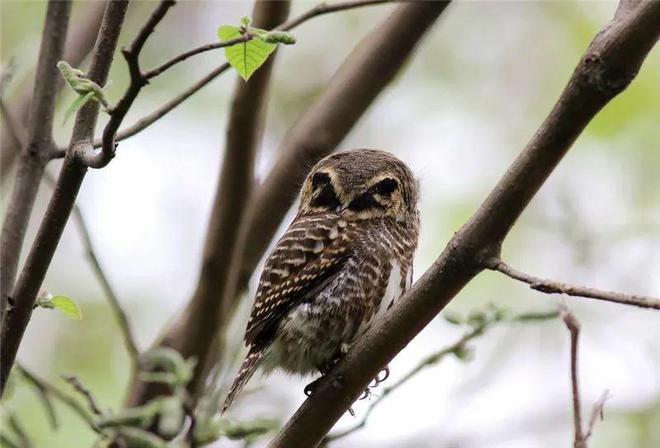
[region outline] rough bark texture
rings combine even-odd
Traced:
[[[383,319],[360,339],[347,355],[318,386],[270,444],[270,448],[292,448],[317,446],[324,436],[359,396],[367,385],[389,361],[409,343],[483,267],[486,257],[498,256],[502,242],[520,215],[582,131],[603,106],[624,89],[635,76],[648,53],[656,42],[660,33],[660,2],[624,2],[615,17],[595,38],[580,61],[562,95],[542,125],[475,214],[452,239],[444,251],[425,274]]]

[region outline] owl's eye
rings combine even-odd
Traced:
[[[330,176],[326,173],[320,172],[314,174],[312,178],[312,185],[315,192],[318,191],[310,205],[314,207],[321,207],[333,210],[342,206],[330,182]]]
[[[318,172],[313,175],[312,180],[312,186],[314,190],[315,190],[324,185],[326,185],[330,183],[330,176],[326,173],[322,172]]]
[[[375,192],[382,196],[389,196],[392,192],[398,188],[398,183],[395,179],[387,178],[382,180],[375,185]]]

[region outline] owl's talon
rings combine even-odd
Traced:
[[[319,381],[322,377],[319,378],[306,385],[304,389],[304,392],[307,397],[310,397],[316,389]]]
[[[388,379],[390,374],[389,366],[385,366],[379,373],[377,376],[374,381],[375,381],[376,386]],[[381,375],[382,373],[382,377],[381,379]]]
[[[359,399],[359,400],[363,400],[367,398],[371,395],[371,392],[370,387],[367,387],[363,392]]]

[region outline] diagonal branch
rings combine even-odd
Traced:
[[[608,102],[626,88],[636,75],[647,55],[655,44],[660,33],[660,1],[637,1],[620,8],[612,21],[598,33],[581,59],[562,94],[547,118],[475,214],[455,235],[432,266],[379,322],[364,334],[347,354],[322,381],[270,444],[270,448],[316,447],[324,436],[359,396],[367,385],[389,361],[409,343],[483,268],[483,260],[498,255],[503,240],[536,193],[589,122]]]
[[[0,354],[3,361],[0,365],[0,394],[4,389],[25,331],[30,319],[35,301],[76,199],[77,195],[88,168],[80,162],[78,155],[86,150],[91,146],[99,109],[98,102],[89,102],[78,111],[71,139],[70,148],[64,161],[57,184],[12,295],[16,305],[4,320],[0,337]],[[105,85],[128,4],[127,0],[115,0],[108,2],[89,73],[88,78],[100,85]]]
[[[56,81],[59,77],[56,65],[63,55],[71,6],[71,1],[51,1],[48,5],[40,49],[32,102],[30,108],[30,118],[27,131],[26,145],[22,149],[19,156],[18,169],[11,197],[9,201],[0,236],[0,323],[4,319],[12,289],[16,279],[20,254],[22,249],[29,220],[35,201],[40,181],[53,146],[52,139],[52,130],[56,91]]]
[[[571,285],[557,281],[539,278],[525,273],[510,266],[497,257],[492,257],[484,260],[484,266],[491,270],[498,271],[513,279],[529,284],[531,289],[550,294],[565,294],[571,296],[589,298],[645,308],[660,310],[660,299],[648,296],[634,295],[600,290],[582,286]]]

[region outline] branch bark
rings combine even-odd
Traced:
[[[93,49],[105,9],[104,1],[89,2],[84,13],[77,21],[74,13],[71,29],[67,41],[62,59],[68,62],[72,67],[78,67]],[[32,85],[29,84],[23,88],[7,106],[12,116],[18,119],[16,123],[22,126],[28,121],[30,105],[32,97]],[[22,148],[6,137],[11,137],[3,130],[0,134],[0,155],[1,159],[0,166],[0,178],[5,178],[13,164],[16,156]],[[55,76],[57,93],[61,90],[64,84],[63,79],[59,76]]]
[[[220,354],[221,344],[210,343],[214,338],[219,328],[223,328],[231,312],[225,304],[229,294],[233,299],[240,260],[241,251],[246,235],[242,224],[254,181],[254,165],[255,155],[261,140],[271,74],[275,58],[274,54],[247,83],[237,78],[227,129],[224,157],[221,163],[219,180],[208,227],[201,270],[196,290],[179,320],[167,330],[159,345],[174,348],[186,358],[193,356],[198,360],[195,375],[189,386],[194,395],[199,394],[204,384],[205,372]],[[252,15],[255,27],[270,29],[285,21],[289,13],[290,1],[257,0]],[[135,405],[144,403],[154,396],[165,391],[156,383],[143,383],[136,379],[129,398],[129,405]]]
[[[3,361],[0,365],[0,394],[3,391],[25,330],[30,319],[35,300],[75,202],[76,197],[88,168],[80,161],[80,155],[90,147],[98,115],[99,105],[95,102],[89,102],[77,112],[69,149],[65,158],[56,187],[13,293],[15,307],[6,316],[2,330],[0,353]],[[105,85],[128,4],[126,0],[108,1],[92,62],[87,77],[101,86]]]
[[[51,1],[48,5],[39,56],[33,95],[34,100],[31,105],[26,147],[22,149],[16,179],[5,217],[0,238],[0,323],[4,318],[9,302],[9,297],[16,278],[19,259],[29,220],[35,201],[40,181],[52,147],[52,129],[56,91],[56,81],[59,77],[56,65],[63,55],[71,6],[71,1]]]
[[[311,397],[307,399],[270,444],[270,448],[315,447],[341,416],[359,396],[371,379],[429,323],[460,290],[483,269],[483,261],[489,257],[498,256],[502,242],[522,212],[582,131],[596,114],[631,82],[649,52],[657,41],[660,30],[660,1],[636,2],[620,7],[614,18],[594,39],[580,61],[558,101],[539,129],[478,210],[451,240],[446,248],[432,266],[379,322],[364,335],[318,386]]]
[[[513,279],[529,284],[531,289],[550,294],[565,294],[571,296],[589,298],[645,308],[660,310],[660,299],[648,296],[634,295],[600,290],[593,288],[568,284],[552,280],[544,279],[530,275],[513,268],[498,258],[495,257],[485,260],[484,266],[489,269],[500,272]]]

